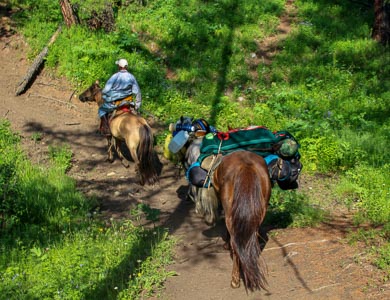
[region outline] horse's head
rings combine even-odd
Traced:
[[[94,101],[98,103],[101,102],[101,88],[97,79],[89,88],[79,95],[79,98],[81,102],[87,102]]]

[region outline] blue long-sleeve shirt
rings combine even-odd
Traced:
[[[117,107],[111,102],[122,99],[130,95],[135,95],[135,109],[138,111],[142,103],[141,91],[137,82],[134,76],[126,70],[121,70],[114,74],[113,74],[107,82],[102,92],[104,103],[100,107],[98,112],[100,117],[107,113],[115,109]]]

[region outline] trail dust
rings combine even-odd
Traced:
[[[267,240],[262,255],[268,267],[268,291],[260,291],[247,294],[244,288],[232,289],[230,285],[232,263],[229,253],[223,248],[222,223],[211,229],[195,212],[194,204],[186,199],[187,184],[181,171],[163,157],[161,149],[157,149],[163,165],[160,183],[153,187],[138,185],[134,175],[134,165],[127,169],[117,160],[111,164],[106,161],[106,140],[96,132],[98,126],[97,107],[93,104],[81,103],[69,84],[64,79],[56,78],[46,71],[41,72],[27,92],[15,97],[15,87],[28,70],[30,64],[26,59],[27,46],[21,37],[9,30],[8,18],[3,17],[2,22],[0,48],[0,118],[10,120],[12,129],[21,134],[24,149],[33,162],[44,164],[49,145],[69,145],[74,155],[69,173],[77,182],[78,189],[87,195],[95,195],[100,199],[102,216],[106,218],[126,218],[131,208],[140,203],[145,203],[161,211],[160,225],[164,226],[179,240],[175,250],[175,263],[168,267],[178,275],[167,279],[163,290],[150,299],[184,299],[188,300],[211,299],[235,300],[244,299],[390,299],[390,284],[383,281],[384,275],[367,261],[367,249],[358,244],[350,245],[347,238],[348,232],[355,230],[349,214],[336,208],[337,199],[329,199],[332,194],[327,184],[332,178],[316,179],[302,176],[299,187],[311,195],[326,200],[333,208],[331,218],[316,228],[271,229],[267,233]],[[148,121],[156,132],[164,129],[157,121],[149,117]]]

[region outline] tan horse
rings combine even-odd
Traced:
[[[262,223],[265,216],[271,194],[271,183],[267,166],[263,158],[255,153],[247,151],[237,151],[222,157],[224,158],[214,172],[212,182],[219,200],[222,204],[224,210],[226,227],[228,232],[228,238],[226,246],[230,249],[233,261],[231,285],[234,289],[240,287],[240,273],[246,289],[252,291],[257,290],[261,288],[266,289],[266,266],[264,261],[260,259],[261,249],[258,237],[259,228]]]
[[[125,167],[129,167],[129,163],[121,151],[121,144],[124,141],[135,164],[140,177],[140,184],[143,185],[147,183],[151,185],[158,182],[158,174],[157,165],[159,162],[158,158],[153,149],[154,143],[154,139],[151,127],[148,124],[145,119],[128,111],[122,111],[118,110],[113,118],[111,119],[109,124],[112,136],[107,137],[108,145],[108,160],[113,163],[114,159],[112,148],[114,147],[122,163]],[[101,89],[98,80],[85,91],[81,94],[79,96],[80,101],[85,102],[95,101],[99,107],[103,102]]]

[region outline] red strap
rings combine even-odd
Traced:
[[[229,136],[229,132],[218,132],[217,135],[218,139],[223,140],[225,141],[229,139],[230,135]]]
[[[123,106],[117,109],[124,112],[131,112],[131,111],[128,106]]]

